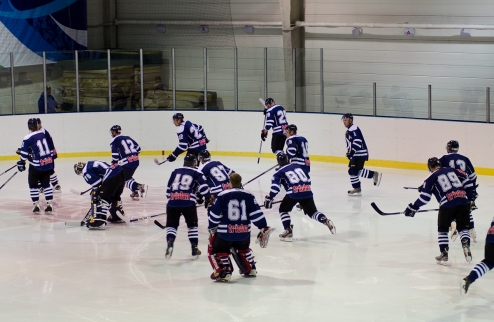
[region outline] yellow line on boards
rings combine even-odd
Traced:
[[[366,166],[371,166],[387,168],[418,170],[428,171],[425,163],[408,162],[388,160],[371,160],[366,162]],[[71,152],[58,154],[58,158],[99,157],[111,158],[111,152]],[[346,157],[332,156],[310,155],[311,161],[344,164],[348,164],[348,160]],[[241,152],[219,151],[210,151],[212,155],[246,157],[258,157],[258,152]],[[483,175],[494,176],[494,168],[475,168],[476,174],[479,175]],[[146,151],[141,151],[140,155],[153,156],[160,158],[162,150],[148,150]],[[13,160],[19,160],[19,156],[15,155],[11,155],[9,156],[0,156],[0,161]],[[262,158],[266,158],[275,159],[274,154],[265,152],[260,154]],[[165,151],[165,157],[173,151]]]

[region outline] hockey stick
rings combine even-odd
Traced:
[[[277,164],[275,165],[262,173],[250,180],[244,184],[242,185],[244,186],[248,184],[258,178],[265,174],[276,167],[277,166],[279,165]]]
[[[400,212],[386,213],[381,211],[373,201],[371,204],[371,205],[376,212],[380,215],[382,216],[395,215],[404,214],[404,212]],[[416,212],[424,212],[437,211],[440,209],[430,209],[426,210],[419,210]]]
[[[6,182],[1,186],[0,187],[1,190],[15,175],[19,172],[17,170],[12,176],[8,178]]]
[[[418,190],[418,188],[416,187],[402,187],[405,189],[413,189]]]
[[[154,220],[154,222],[159,228],[163,229],[167,228],[161,224],[158,220]]]
[[[154,161],[158,166],[168,161],[169,160],[167,160],[160,162],[159,161],[157,158],[154,158]]]
[[[159,213],[161,214],[152,215],[139,218],[136,218],[129,221],[130,222],[134,222],[147,219],[152,218],[159,216],[166,215],[166,213]]]
[[[277,204],[282,202],[282,200],[280,200],[272,202],[272,204]],[[266,207],[264,205],[260,205],[260,207]]]
[[[77,195],[83,195],[88,192],[92,189],[92,187],[84,191],[80,192],[72,188],[69,190],[73,193]]]
[[[257,163],[259,164],[260,160],[260,157],[262,148],[262,144],[263,140],[261,139],[259,151],[258,155],[258,159]],[[259,98],[260,103],[263,105],[264,109],[266,108],[265,104],[265,100],[261,98]],[[266,121],[266,117],[264,114],[263,129],[264,131]]]
[[[15,165],[10,168],[1,173],[0,176],[1,176],[6,173],[10,171],[12,169],[16,167],[18,165]]]

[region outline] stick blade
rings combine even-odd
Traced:
[[[158,220],[154,220],[155,226],[156,224],[159,228],[163,229],[167,228],[161,224]]]
[[[78,195],[82,195],[82,193],[81,192],[76,190],[72,188],[70,188],[70,192],[75,194]]]
[[[156,158],[154,158],[154,160],[155,164],[160,165],[159,162],[160,161]]]
[[[372,202],[371,205],[372,207],[379,215],[384,216],[393,215],[397,215],[402,214],[402,212],[386,213],[380,210],[374,202]]]
[[[84,226],[84,222],[82,221],[73,221],[69,222],[65,222],[65,225],[69,227],[80,227]]]

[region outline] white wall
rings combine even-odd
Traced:
[[[460,144],[460,153],[467,155],[476,167],[493,168],[494,152],[492,138],[494,124],[488,124],[385,118],[355,117],[355,123],[361,128],[368,145],[371,159],[425,163],[429,157],[442,155],[445,151],[445,144],[452,139],[458,140]],[[173,150],[177,145],[177,136],[171,118],[174,112],[129,112],[65,114],[50,114],[42,116],[43,125],[52,135],[59,153],[80,152],[100,152],[109,151],[110,136],[109,131],[112,125],[118,124],[122,126],[123,134],[133,137],[144,150]],[[210,151],[250,152],[257,154],[260,140],[260,130],[263,117],[261,112],[186,112],[185,117],[193,122],[203,125],[211,142],[207,145]],[[288,121],[298,126],[300,135],[305,136],[309,142],[309,150],[311,155],[344,157],[345,153],[344,127],[341,122],[340,115],[288,113]],[[2,116],[0,120],[1,133],[0,138],[3,143],[0,148],[0,156],[13,155],[27,133],[27,121],[30,116]],[[263,152],[269,152],[269,139],[263,146]]]

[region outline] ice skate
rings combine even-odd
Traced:
[[[469,230],[470,238],[471,236],[471,241],[474,243],[476,243],[476,236],[477,238],[476,232],[474,228],[473,228]]]
[[[472,255],[470,249],[470,245],[468,245],[468,240],[469,239],[465,238],[463,239],[462,240],[462,246],[465,258],[467,262],[471,262],[472,258]]]
[[[136,201],[140,200],[139,195],[139,191],[137,190],[133,191],[132,192],[130,195],[130,196],[132,199],[132,200]]]
[[[442,252],[441,253],[440,255],[435,257],[437,264],[446,266],[447,264],[448,266],[448,251],[446,250]]]
[[[53,210],[52,204],[49,200],[46,205],[46,207],[44,211],[45,211],[45,214],[51,214]]]
[[[457,239],[458,235],[458,232],[456,227],[456,223],[457,222],[453,221],[449,229],[451,232],[450,236],[450,240],[453,242]]]
[[[460,287],[460,293],[461,295],[465,295],[468,291],[469,287],[471,284],[472,283],[468,277],[465,277],[462,281]]]
[[[216,281],[221,282],[229,282],[231,279],[231,273],[229,270],[223,269],[220,274],[216,279]]]
[[[256,277],[257,275],[257,271],[254,269],[250,269],[252,270],[248,273],[243,275],[245,276],[243,277]]]
[[[168,260],[172,257],[173,249],[173,241],[169,240],[171,241],[168,241],[168,244],[166,250],[165,258]]]
[[[197,259],[200,257],[198,256],[202,254],[202,252],[198,249],[197,245],[192,245],[192,255],[193,259]]]
[[[348,196],[359,196],[363,195],[361,193],[361,188],[356,188],[348,191]]]
[[[33,208],[32,212],[38,214],[39,214],[40,211],[39,202],[34,202],[33,204]]]
[[[379,186],[381,181],[382,175],[382,173],[380,172],[375,171],[373,177],[373,182],[375,186]]]
[[[283,233],[279,235],[281,241],[292,242],[293,236],[293,225],[290,225],[290,227],[286,229]]]
[[[147,185],[143,184],[138,184],[138,192],[140,193],[140,197],[143,198],[145,197],[148,187]]]
[[[332,234],[336,234],[336,229],[332,221],[329,219],[325,217],[323,220],[324,220],[323,224],[327,226]]]
[[[60,184],[56,184],[53,188],[53,192],[56,193],[60,193],[62,192]]]

